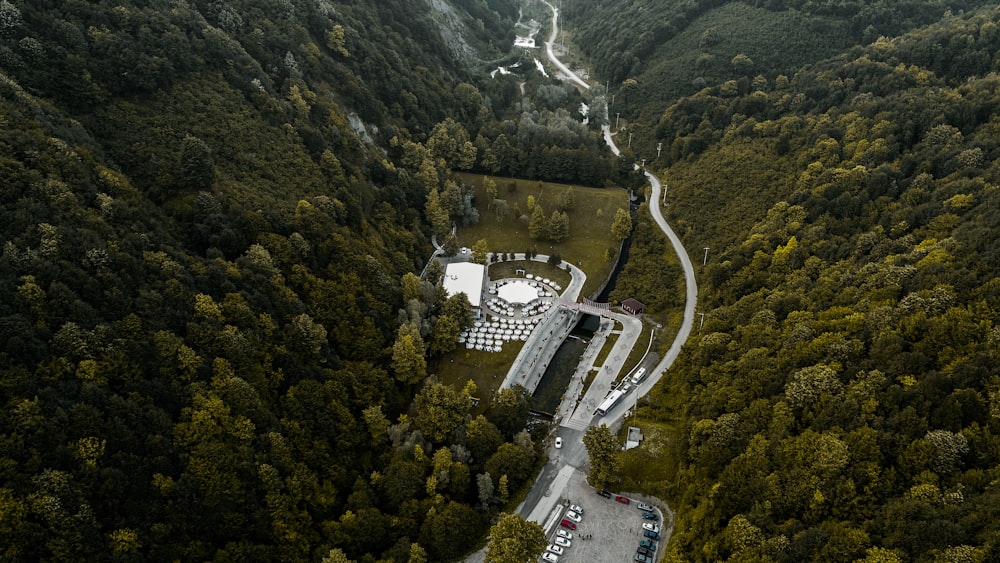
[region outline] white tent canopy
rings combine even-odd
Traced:
[[[443,285],[449,297],[459,293],[465,293],[472,307],[478,308],[480,304],[483,285],[486,272],[484,265],[467,262],[448,264],[443,280]]]
[[[525,304],[537,298],[538,296],[538,290],[525,282],[518,281],[514,281],[501,286],[498,291],[499,297],[510,303],[515,304]]]

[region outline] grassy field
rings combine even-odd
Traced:
[[[588,298],[610,274],[612,264],[605,259],[607,250],[612,248],[612,255],[617,252],[618,244],[610,234],[616,209],[628,209],[628,195],[625,190],[613,188],[594,188],[508,178],[493,178],[498,188],[498,197],[507,201],[511,211],[500,221],[494,212],[487,208],[485,190],[482,185],[483,176],[474,174],[457,174],[460,179],[475,189],[477,206],[481,220],[475,225],[458,229],[457,235],[460,246],[470,247],[478,240],[486,240],[490,250],[496,252],[524,252],[531,248],[540,254],[557,254],[563,259],[580,267],[588,276],[581,295]],[[569,238],[560,243],[531,239],[528,234],[528,224],[520,217],[527,215],[527,197],[532,195],[548,216],[557,208],[567,190],[572,191],[574,204],[567,212],[570,222]]]
[[[473,380],[477,387],[477,395],[481,400],[480,406],[472,409],[473,415],[482,413],[495,392],[499,387],[524,343],[518,341],[504,343],[503,352],[497,353],[466,349],[462,344],[453,352],[439,359],[436,364],[429,366],[428,372],[435,374],[442,383],[450,384],[459,389],[463,388],[468,380]]]
[[[620,457],[621,465],[622,490],[639,491],[651,494],[668,501],[671,493],[672,477],[677,474],[677,456],[672,451],[680,441],[678,431],[672,424],[654,421],[643,417],[643,406],[640,400],[637,416],[623,426],[622,435],[629,425],[638,426],[642,431],[644,438],[640,446],[621,453]]]
[[[491,280],[496,280],[506,278],[510,278],[523,277],[517,274],[517,270],[522,269],[528,274],[549,279],[559,284],[565,289],[571,281],[572,277],[570,273],[560,268],[546,263],[532,261],[528,262],[520,261],[502,262],[494,263],[488,267],[488,275]]]

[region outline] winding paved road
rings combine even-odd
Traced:
[[[558,10],[554,5],[544,0],[543,1],[552,11],[552,29],[548,40],[546,43],[546,51],[548,59],[569,79],[583,88],[589,90],[591,86],[583,80],[571,70],[555,56],[553,49],[558,33]]]
[[[675,360],[692,330],[697,302],[697,287],[694,268],[689,255],[678,237],[664,219],[659,206],[664,188],[656,175],[642,169],[652,188],[649,209],[654,220],[668,238],[680,260],[684,272],[686,291],[686,299],[682,324],[669,350],[641,384],[635,388],[628,398],[613,409],[605,417],[588,416],[593,407],[586,399],[590,398],[590,392],[570,414],[562,419],[558,433],[563,439],[564,446],[561,450],[549,449],[550,461],[543,468],[534,485],[518,509],[520,516],[543,525],[548,533],[557,521],[555,507],[563,501],[563,494],[575,472],[586,466],[588,459],[586,450],[582,443],[582,437],[587,425],[603,424],[611,426],[620,420],[631,405],[651,390]],[[591,89],[588,84],[557,59],[553,51],[553,45],[558,34],[558,11],[556,7],[543,0],[553,11],[552,29],[546,48],[548,58],[565,76],[584,89]],[[614,141],[610,126],[603,127],[606,142],[616,156],[621,153]],[[467,557],[466,562],[483,561],[485,550],[481,550]],[[618,344],[627,344],[629,349],[636,344],[634,338],[620,338]],[[664,546],[669,540],[671,529],[666,527],[662,532]],[[614,369],[609,364],[621,358],[607,360],[608,370],[601,368],[600,373]],[[598,377],[590,390],[599,392],[597,382],[605,377]],[[564,402],[572,405],[572,391]],[[616,378],[621,363],[611,376]],[[584,426],[584,418],[590,418],[589,422]],[[617,347],[612,355],[620,353]],[[562,404],[559,411],[566,412]]]
[[[682,346],[689,336],[693,326],[697,302],[697,284],[693,265],[689,255],[679,238],[665,220],[660,209],[664,189],[659,179],[647,170],[642,170],[652,186],[649,209],[654,220],[670,241],[681,263],[685,278],[686,296],[684,312],[681,327],[670,348],[645,381],[638,386],[638,397],[647,394],[668,368],[672,365],[679,353]],[[627,405],[619,405],[601,422],[610,425],[624,415]],[[615,155],[619,155],[620,151],[614,142],[609,125],[604,125],[603,130],[605,140]],[[636,164],[636,170],[641,168]]]

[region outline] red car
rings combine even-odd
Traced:
[[[563,519],[560,523],[561,527],[567,528],[571,530],[576,530],[577,528],[577,524],[567,519]]]
[[[619,495],[615,497],[615,500],[620,503],[628,505],[630,503],[630,499],[628,497]]]

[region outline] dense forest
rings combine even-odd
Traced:
[[[473,386],[455,390],[428,377],[427,361],[447,352],[470,319],[467,300],[446,297],[434,277],[419,280],[437,221],[476,220],[468,189],[450,175],[453,169],[546,175],[604,184],[618,169],[575,111],[580,99],[559,85],[533,82],[524,102],[514,81],[489,80],[485,62],[507,58],[518,7],[508,0],[460,0],[440,2],[326,0],[0,1],[0,491],[0,557],[5,561],[441,561],[454,559],[481,542],[496,512],[523,489],[539,460],[540,446],[524,429],[526,398],[511,390],[472,415]],[[531,164],[526,155],[542,153],[551,158]]]
[[[630,184],[636,175],[602,145],[598,120],[582,121],[579,91],[532,73],[491,78],[489,70],[525,56],[509,50],[519,6],[512,0],[170,0],[0,0],[0,558],[6,561],[448,561],[480,545],[496,514],[522,494],[543,457],[540,436],[526,433],[527,397],[509,390],[473,410],[476,388],[441,385],[428,371],[470,321],[468,301],[443,294],[435,267],[421,280],[431,236],[479,219],[472,191],[452,170],[604,186]],[[668,186],[668,217],[690,249],[713,249],[699,276],[704,323],[641,413],[675,429],[667,480],[643,484],[678,512],[667,560],[824,561],[1000,561],[1000,420],[1000,255],[998,10],[978,1],[572,1],[564,6],[573,39],[611,86],[612,102],[637,136],[631,152],[664,143],[655,165]],[[659,234],[645,216],[637,218],[632,254],[618,290],[646,297],[658,310],[675,308],[682,294],[648,287],[678,274]]]
[[[699,311],[706,315],[661,386],[653,391],[642,413],[673,428],[676,439],[668,456],[669,478],[643,485],[666,500],[678,514],[666,560],[730,561],[995,561],[1000,559],[1000,371],[1000,255],[995,242],[1000,239],[1000,78],[996,73],[1000,42],[1000,11],[994,8],[956,13],[894,38],[881,37],[790,73],[722,79],[672,103],[645,126],[663,141],[662,177],[668,189],[666,214],[699,264]],[[701,269],[702,247],[711,247],[707,266]]]

